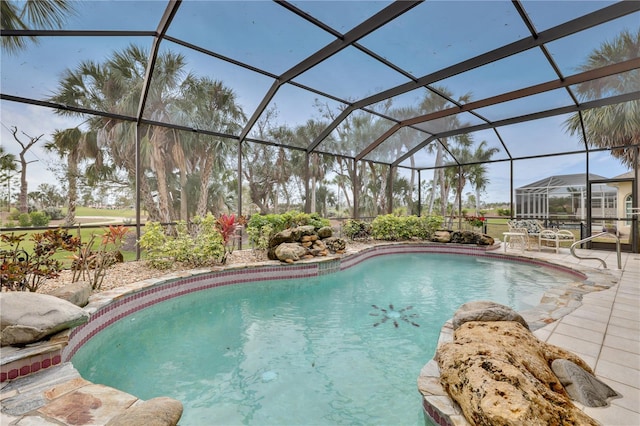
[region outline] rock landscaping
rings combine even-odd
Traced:
[[[267,255],[270,260],[279,260],[286,263],[292,263],[299,260],[308,259],[325,256],[329,254],[340,254],[344,253],[347,243],[344,239],[332,236],[333,232],[331,227],[323,227],[317,230],[312,225],[306,225],[286,229],[278,233],[270,239]]]
[[[531,332],[525,320],[517,313],[508,307],[491,302],[480,301],[464,304],[453,317],[454,332],[453,341],[440,345],[434,358],[440,370],[440,383],[449,396],[455,401],[470,424],[485,425],[538,425],[563,424],[595,425],[599,424],[573,404],[572,399],[588,406],[601,406],[607,404],[607,399],[618,395],[615,391],[595,377],[590,367],[581,359],[567,350],[538,340]]]

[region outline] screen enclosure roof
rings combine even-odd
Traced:
[[[416,169],[433,168],[436,163],[434,144],[443,144],[453,164],[471,164],[488,160],[448,149],[449,138],[468,137],[473,147],[493,148],[492,162],[598,151],[580,132],[568,132],[566,122],[571,117],[596,108],[637,103],[640,98],[640,51],[610,59],[604,64],[588,64],[589,54],[626,31],[635,34],[640,30],[640,1],[275,1],[125,1],[77,2],[74,11],[60,29],[2,30],[2,36],[36,36],[38,43],[12,55],[2,54],[2,100],[24,103],[194,131],[245,142],[262,143]],[[197,122],[179,114],[156,115],[148,105],[150,94],[159,87],[161,57],[172,54],[181,55],[187,65],[184,72],[219,81],[232,90],[244,113],[238,126],[232,127],[202,120]],[[131,46],[139,46],[148,58],[140,94],[129,110],[112,111],[78,101],[58,102],[53,100],[62,74],[83,61],[100,62]],[[303,137],[278,138],[276,132],[264,132],[265,123],[271,128],[306,129]],[[627,82],[598,91],[581,90],[587,85],[611,82],[612,78]]]

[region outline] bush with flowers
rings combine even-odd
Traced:
[[[474,227],[483,227],[484,224],[486,219],[484,216],[465,216],[465,221],[469,224]]]

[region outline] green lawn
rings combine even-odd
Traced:
[[[135,219],[135,209],[99,209],[87,207],[76,207],[76,217],[87,216],[117,217],[121,217]],[[66,207],[61,210],[66,213]]]
[[[93,246],[96,250],[100,243],[103,234],[108,225],[97,227],[87,228],[92,223],[84,223],[85,227],[75,228],[67,231],[74,236],[80,236],[82,243],[90,242],[92,236],[96,234],[95,242]],[[19,247],[28,253],[32,253],[34,244],[31,239],[31,235],[37,232],[45,232],[36,230],[22,230],[13,232],[17,235],[27,234]],[[53,258],[62,261],[66,266],[70,264],[72,257],[72,253],[61,250],[54,255]],[[89,213],[85,215],[92,216],[107,216],[101,212],[118,212],[118,210],[86,209],[82,209]],[[121,250],[125,261],[131,261],[136,259],[136,255],[135,251],[129,251]],[[8,250],[10,247],[6,244],[0,243],[0,250]],[[135,228],[129,228],[128,234],[135,235]],[[121,214],[115,214],[110,217],[126,217]],[[119,210],[120,213],[125,212],[124,210]],[[83,216],[78,215],[79,218]]]

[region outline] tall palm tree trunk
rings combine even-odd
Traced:
[[[75,224],[75,218],[77,202],[77,187],[78,165],[78,159],[73,153],[69,153],[67,160],[67,165],[68,169],[67,174],[68,183],[67,206],[67,212],[65,218],[65,226],[71,226]]]
[[[214,161],[212,157],[209,155],[204,158],[202,169],[200,173],[200,191],[196,211],[196,215],[203,217],[207,214],[208,197],[208,193],[209,181],[211,177],[213,171]]]

